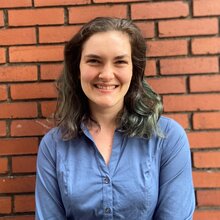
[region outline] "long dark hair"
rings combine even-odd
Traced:
[[[82,90],[80,80],[80,71],[79,66],[81,57],[82,47],[86,40],[94,34],[102,32],[113,31],[120,31],[127,34],[130,40],[132,55],[133,73],[131,83],[128,91],[124,99],[124,106],[123,111],[119,113],[117,120],[118,129],[126,135],[129,136],[150,137],[152,133],[157,133],[157,123],[162,111],[162,104],[159,95],[154,92],[147,83],[144,78],[144,74],[146,61],[146,43],[140,31],[137,26],[133,24],[131,20],[106,17],[98,17],[85,24],[75,36],[65,45],[64,54],[64,70],[57,83],[58,93],[58,103],[55,117],[58,127],[61,128],[63,139],[70,139],[78,136],[81,130],[80,126],[83,121],[89,120],[90,116],[89,107],[87,98]]]

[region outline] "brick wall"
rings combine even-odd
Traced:
[[[193,174],[197,199],[197,209],[194,216],[194,220],[215,220],[220,219],[220,125],[220,86],[219,63],[220,44],[219,29],[220,0],[146,0],[142,1],[134,0],[25,0],[0,0],[0,7],[0,219],[9,220],[34,220],[34,192],[36,155],[40,138],[53,124],[47,118],[51,116],[55,107],[56,92],[54,86],[54,81],[62,70],[63,50],[64,42],[68,40],[80,27],[85,22],[96,16],[112,16],[132,18],[141,29],[147,41],[148,51],[148,59],[146,75],[153,88],[162,95],[164,104],[165,114],[177,120],[187,131],[191,146],[193,163]]]

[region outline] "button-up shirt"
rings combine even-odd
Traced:
[[[82,126],[83,133],[79,137],[66,141],[62,139],[61,134],[58,128],[54,128],[45,135],[41,142],[38,154],[37,165],[36,194],[36,220],[62,220],[66,219],[75,220],[117,220],[121,219],[132,220],[191,220],[193,214],[195,203],[194,192],[192,180],[191,161],[189,146],[185,131],[178,123],[171,119],[161,117],[158,123],[158,125],[164,137],[154,135],[149,139],[137,137],[127,137],[118,130],[115,130],[111,156],[108,166],[97,148],[93,139],[87,128]]]

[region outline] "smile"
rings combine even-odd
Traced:
[[[112,90],[118,87],[117,85],[100,85],[96,84],[95,87],[99,89],[106,90]]]

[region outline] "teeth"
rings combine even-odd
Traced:
[[[111,90],[116,88],[116,86],[106,86],[100,85],[96,85],[97,88],[107,90]]]

